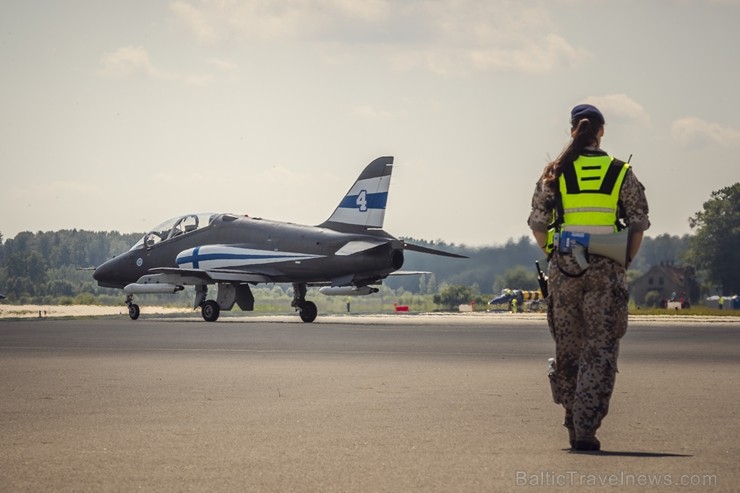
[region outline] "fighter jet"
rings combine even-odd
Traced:
[[[530,311],[536,311],[540,309],[540,304],[545,302],[541,291],[521,290],[514,290],[506,288],[502,290],[500,295],[488,302],[489,305],[504,304],[511,306],[513,300],[516,300],[516,305],[518,310],[521,311],[524,304],[526,303],[530,304]]]
[[[130,318],[136,320],[140,314],[140,307],[133,302],[133,295],[148,293],[176,293],[189,284],[195,287],[194,309],[200,308],[204,321],[217,321],[222,310],[231,310],[236,303],[243,311],[253,311],[255,299],[249,286],[261,283],[292,283],[294,296],[291,304],[304,322],[314,322],[318,312],[315,303],[306,299],[307,286],[322,286],[322,293],[332,295],[367,295],[378,291],[374,286],[391,274],[403,274],[404,250],[458,258],[467,258],[461,255],[411,244],[394,237],[382,230],[394,157],[379,157],[367,166],[328,219],[320,225],[308,226],[228,213],[210,213],[188,214],[167,221],[148,232],[128,251],[98,266],[93,275],[100,286],[123,289]],[[216,299],[208,299],[208,285],[217,285]]]

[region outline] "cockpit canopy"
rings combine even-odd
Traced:
[[[134,250],[142,248],[146,246],[148,248],[161,242],[207,227],[219,214],[213,213],[199,213],[195,214],[189,214],[177,217],[164,222],[148,232],[130,249]]]

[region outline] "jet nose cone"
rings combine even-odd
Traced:
[[[121,270],[119,264],[118,259],[114,258],[97,267],[93,273],[93,278],[98,281],[98,285],[105,287],[120,287],[122,283],[121,276]]]
[[[101,265],[96,268],[93,273],[93,278],[98,281],[102,281],[106,280],[110,277],[111,271],[110,260]]]

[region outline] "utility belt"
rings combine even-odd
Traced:
[[[616,261],[626,267],[628,263],[629,240],[630,238],[629,229],[625,229],[619,232],[611,234],[591,234],[582,232],[568,231],[555,232],[553,243],[557,252],[561,254],[571,254],[583,270],[587,269],[589,265],[586,254],[600,255]]]

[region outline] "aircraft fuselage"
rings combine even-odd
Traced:
[[[285,223],[263,219],[224,214],[214,218],[210,226],[149,246],[143,244],[104,263],[95,271],[94,276],[101,286],[120,288],[135,282],[154,268],[208,268],[208,261],[222,269],[236,270],[269,275],[274,282],[318,284],[330,283],[335,279],[351,276],[356,280],[366,279],[370,281],[381,279],[403,266],[403,243],[381,231],[359,234],[339,232],[326,228]],[[347,243],[379,240],[384,242],[359,254],[335,255]],[[225,253],[226,248],[238,253],[230,255]]]

